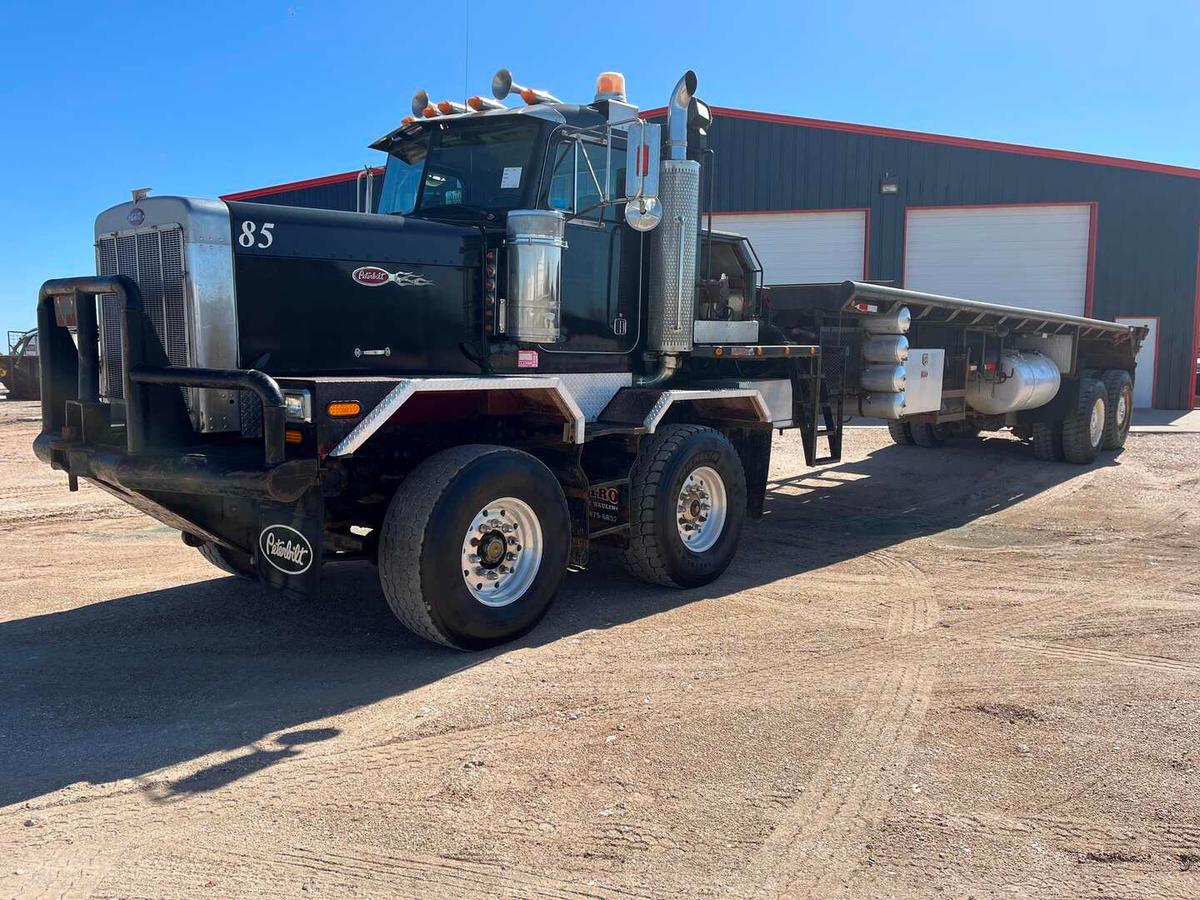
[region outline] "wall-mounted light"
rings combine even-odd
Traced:
[[[898,194],[900,185],[899,179],[889,174],[885,173],[880,183],[880,194]]]

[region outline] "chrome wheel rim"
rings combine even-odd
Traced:
[[[1089,425],[1089,434],[1092,446],[1099,446],[1103,435],[1105,420],[1105,402],[1103,397],[1098,397],[1092,407]]]
[[[493,500],[473,517],[462,544],[461,566],[464,582],[473,597],[485,606],[498,607],[509,605],[522,597],[534,580],[540,567],[544,552],[544,541],[539,519],[530,506],[518,498],[506,497]]]
[[[678,494],[676,520],[679,536],[685,548],[694,553],[703,553],[712,547],[721,536],[727,519],[728,507],[726,488],[719,474],[711,467],[703,466],[695,469],[687,476]]]
[[[1119,395],[1117,402],[1116,413],[1116,419],[1119,429],[1123,431],[1128,426],[1129,405],[1129,401],[1126,390],[1122,390]]]

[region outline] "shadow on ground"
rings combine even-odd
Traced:
[[[229,577],[113,599],[58,613],[0,623],[0,808],[79,782],[102,783],[137,776],[219,750],[247,749],[247,753],[171,785],[174,797],[208,791],[304,751],[304,747],[337,735],[336,728],[305,729],[305,723],[401,694],[507,652],[511,647],[471,656],[434,647],[409,634],[392,617],[380,595],[374,568],[363,563],[331,567],[322,601],[299,602]],[[704,589],[673,591],[641,585],[622,572],[612,551],[600,550],[591,571],[571,576],[546,620],[516,647],[548,643],[585,630],[634,621],[674,607],[789,577],[913,538],[954,529],[1080,474],[1081,468],[1036,462],[1028,449],[1009,439],[992,439],[969,451],[951,446],[934,451],[888,446],[859,461],[815,470],[771,484],[766,517],[747,526],[743,551],[726,577]],[[277,736],[259,749],[248,746],[270,735]],[[1116,464],[1109,454],[1099,464]]]

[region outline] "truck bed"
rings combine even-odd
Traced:
[[[1060,334],[1076,332],[1080,340],[1101,340],[1116,343],[1133,342],[1135,351],[1148,332],[1146,327],[1125,325],[1109,321],[969,299],[952,297],[863,282],[847,281],[833,284],[811,284],[777,285],[770,287],[770,306],[774,323],[784,326],[801,317],[807,320],[814,312],[854,317],[889,312],[896,304],[909,307],[914,325],[950,325],[981,331],[1004,331],[1014,334]]]

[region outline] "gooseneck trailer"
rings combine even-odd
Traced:
[[[1123,444],[1130,420],[1134,358],[1145,331],[1111,323],[857,283],[763,287],[761,266],[746,238],[705,228],[710,116],[689,71],[672,90],[665,133],[626,102],[621,76],[602,74],[594,102],[577,106],[517,84],[501,69],[490,97],[431,105],[419,91],[412,116],[372,145],[389,156],[377,215],[137,194],[96,219],[97,275],[47,281],[38,298],[43,422],[34,452],[75,484],[82,477],[180,531],[184,540],[224,572],[309,594],[338,560],[369,560],[377,564],[384,596],[402,623],[427,639],[469,650],[510,640],[532,628],[547,610],[567,569],[586,568],[593,542],[618,544],[633,575],[664,586],[693,587],[718,579],[734,557],[746,517],[762,514],[773,430],[799,428],[810,466],[840,459],[843,422],[853,414],[884,417],[896,442],[928,446],[983,430],[1011,429],[1042,458],[1084,463]],[[526,104],[510,108],[501,101],[518,93]]]

